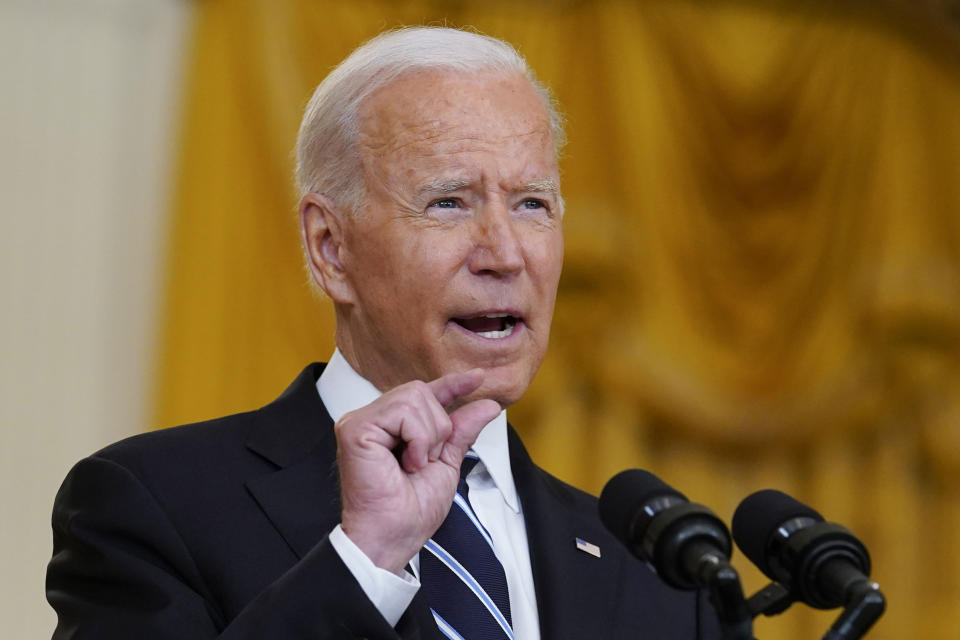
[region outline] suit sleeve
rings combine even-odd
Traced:
[[[79,462],[66,478],[55,500],[53,515],[54,550],[47,574],[47,598],[59,616],[53,640],[80,640],[134,638],[138,640],[209,639],[246,640],[270,638],[309,639],[365,638],[398,640],[402,638],[379,614],[326,538],[248,604],[233,620],[226,620],[200,574],[191,553],[151,493],[130,470],[109,459],[94,457]]]

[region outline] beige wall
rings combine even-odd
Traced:
[[[158,269],[166,232],[164,222],[182,54],[189,4],[172,0],[3,0],[0,4],[0,274],[0,505],[0,616],[3,638],[49,637],[56,620],[43,597],[44,568],[51,551],[50,504],[65,473],[78,458],[118,438],[144,429],[155,331]]]

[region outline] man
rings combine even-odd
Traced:
[[[548,97],[511,46],[490,38],[445,28],[415,28],[382,34],[353,53],[321,83],[306,110],[298,144],[301,231],[309,272],[337,309],[337,349],[328,366],[310,365],[277,401],[255,412],[137,437],[118,443],[77,464],[59,492],[54,510],[54,555],[48,572],[48,598],[60,616],[54,638],[476,638],[697,638],[712,634],[712,614],[700,595],[667,588],[604,531],[596,516],[596,500],[537,469],[506,422],[504,408],[523,396],[545,353],[562,259],[562,202],[556,158],[563,131]],[[492,559],[478,569],[475,589],[484,609],[471,619],[475,599],[445,602],[473,578],[468,569],[446,584],[435,567],[448,517],[467,515],[481,543],[464,545],[468,554],[489,544]],[[466,455],[472,468],[463,483],[459,474]]]

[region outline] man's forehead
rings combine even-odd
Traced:
[[[360,138],[370,146],[391,145],[397,147],[423,142],[430,143],[442,138],[461,139],[466,142],[482,140],[503,141],[508,139],[552,136],[548,111],[526,76],[516,72],[488,71],[468,72],[456,71],[420,70],[406,73],[377,90],[365,102],[360,111]]]

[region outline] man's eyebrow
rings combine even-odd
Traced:
[[[470,185],[470,181],[465,179],[441,179],[428,182],[419,188],[419,193],[423,194],[428,193],[439,193],[443,194],[455,192]],[[517,192],[547,193],[558,195],[560,190],[558,183],[553,178],[542,178],[520,185]]]
[[[459,190],[469,185],[469,181],[464,179],[452,179],[450,180],[435,180],[421,186],[419,190],[420,194],[429,193],[451,193]]]
[[[551,178],[542,178],[544,179],[535,180],[520,187],[519,191],[526,192],[548,193],[555,194],[559,194],[559,186],[555,180]]]

